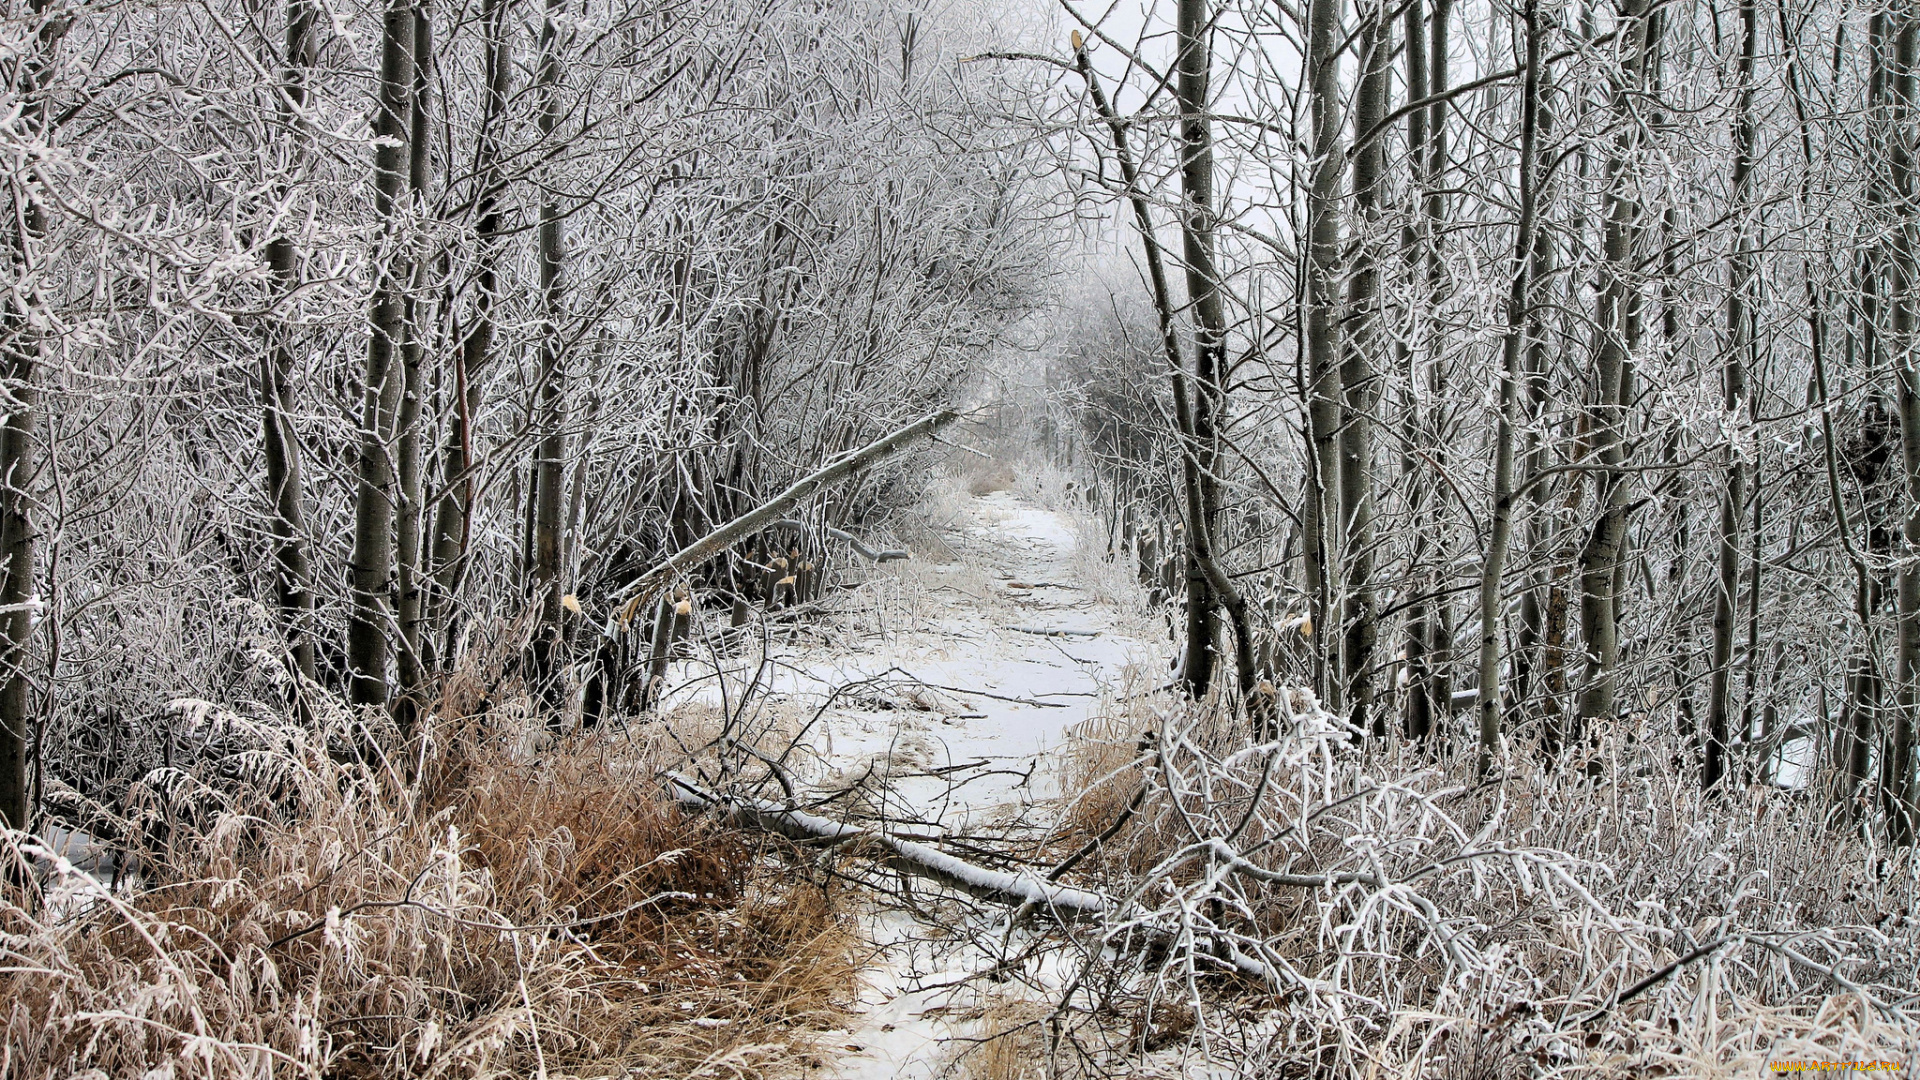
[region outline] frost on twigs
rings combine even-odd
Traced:
[[[1908,1011],[1920,965],[1913,866],[1877,863],[1854,839],[1819,827],[1801,801],[1771,791],[1703,800],[1688,779],[1655,767],[1606,779],[1529,767],[1530,753],[1501,781],[1477,783],[1470,758],[1358,743],[1308,696],[1285,691],[1279,737],[1250,744],[1241,721],[1184,703],[1140,708],[1105,723],[1105,766],[1082,772],[1082,798],[1137,804],[1131,821],[1067,878],[1119,899],[1099,923],[1069,927],[1059,958],[1073,970],[1054,993],[1060,1029],[1050,1048],[1060,1070],[1093,1072],[1175,1052],[1265,1075],[1469,1075],[1486,1075],[1625,1076],[1762,1063],[1780,1039],[1814,1056],[1905,1060],[1920,1029]],[[1120,1031],[1113,1011],[1145,1018],[1173,1003],[1199,1016],[1178,1050],[1149,1048],[1147,1020]],[[1088,831],[1112,822],[1112,811],[1080,820]],[[1677,758],[1640,746],[1641,761]]]

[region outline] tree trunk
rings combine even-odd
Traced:
[[[1638,125],[1632,112],[1634,96],[1642,84],[1648,54],[1658,46],[1650,40],[1647,0],[1621,0],[1618,16],[1626,55],[1613,98],[1619,130],[1609,168],[1600,307],[1593,364],[1594,396],[1587,417],[1596,467],[1596,518],[1580,553],[1581,621],[1587,663],[1570,743],[1581,739],[1596,721],[1612,718],[1616,711],[1618,648],[1617,570],[1625,540],[1627,504],[1624,430],[1632,352],[1640,339],[1640,310],[1636,283],[1641,211],[1631,173],[1637,155]]]
[[[0,325],[0,373],[8,411],[0,430],[0,619],[0,826],[21,830],[30,829],[35,807],[29,791],[27,761],[36,725],[26,667],[37,607],[32,485],[37,475],[37,366],[43,344],[34,308],[43,306],[43,299],[30,287],[9,289]],[[26,56],[17,59],[16,85],[22,97],[21,124],[29,138],[44,138],[47,132],[46,102],[41,84],[47,63],[67,24],[46,14],[47,0],[30,0],[29,9],[40,21]],[[17,172],[10,177],[10,211],[6,224],[15,282],[31,282],[37,259],[36,243],[46,232],[45,209]]]
[[[888,457],[925,436],[930,436],[960,418],[958,412],[942,409],[860,448],[837,456],[793,484],[778,495],[691,542],[635,579],[618,594],[619,604],[608,624],[608,633],[629,628],[634,618],[652,601],[660,597],[675,580],[744,539],[771,527],[797,504],[862,469]]]
[[[1425,463],[1415,451],[1422,434],[1413,386],[1418,377],[1413,339],[1419,334],[1420,317],[1432,315],[1421,303],[1416,283],[1423,277],[1423,249],[1432,241],[1418,215],[1427,185],[1428,109],[1414,108],[1407,112],[1405,140],[1414,206],[1402,235],[1402,256],[1410,289],[1408,335],[1396,342],[1396,355],[1408,378],[1408,399],[1402,415],[1405,448],[1400,462],[1411,518],[1419,521],[1429,502]],[[1406,698],[1402,707],[1405,734],[1411,740],[1423,740],[1431,732],[1433,711],[1427,653],[1430,600],[1418,598],[1409,611],[1404,658],[1407,674]],[[1403,13],[1408,101],[1424,99],[1429,93],[1425,14],[1420,0],[1409,0]],[[1423,532],[1416,530],[1411,568],[1417,574],[1427,546]],[[1417,577],[1410,581],[1411,588],[1424,588]]]
[[[1219,523],[1219,494],[1217,428],[1224,404],[1226,371],[1226,326],[1215,261],[1215,221],[1212,137],[1208,115],[1211,15],[1208,0],[1180,0],[1178,8],[1179,57],[1176,90],[1181,112],[1182,170],[1182,236],[1188,296],[1194,319],[1194,377],[1192,381],[1191,449],[1195,470],[1189,528],[1187,636],[1184,682],[1189,696],[1203,697],[1211,682],[1218,631],[1215,611],[1222,599],[1210,581],[1205,562],[1214,556],[1210,544]]]
[[[1481,574],[1478,694],[1479,773],[1486,776],[1500,750],[1502,712],[1500,700],[1500,643],[1504,605],[1502,583],[1510,538],[1514,495],[1514,431],[1518,413],[1524,339],[1531,317],[1532,270],[1538,181],[1536,170],[1542,36],[1539,23],[1538,0],[1527,0],[1525,11],[1526,34],[1519,167],[1519,208],[1499,384],[1492,504],[1488,546]]]
[[[561,340],[564,297],[564,245],[563,220],[557,199],[550,195],[541,205],[538,233],[539,278],[542,302],[539,411],[538,428],[541,434],[534,471],[531,592],[539,611],[539,625],[532,642],[531,669],[549,711],[549,723],[557,725],[562,719],[561,703],[565,632],[562,536],[566,442],[564,428],[565,361]],[[537,124],[544,141],[553,140],[560,116],[559,100],[561,25],[565,18],[565,0],[548,0],[540,41],[540,54],[536,77],[542,104]]]
[[[294,672],[299,680],[310,684],[317,677],[312,631],[313,599],[304,515],[304,489],[298,440],[291,423],[288,383],[295,362],[289,320],[275,325],[272,341],[261,357],[262,441],[270,519],[275,555],[275,597]],[[312,63],[314,10],[308,0],[289,0],[285,13],[285,65],[281,77],[284,100],[279,114],[294,160],[304,157],[305,137],[297,111],[307,102],[306,75]],[[267,263],[274,276],[280,302],[286,302],[298,285],[297,255],[292,238],[280,234],[267,243]]]
[[[1374,526],[1372,425],[1380,387],[1371,360],[1381,346],[1377,241],[1372,235],[1378,225],[1384,157],[1384,141],[1375,136],[1359,147],[1353,163],[1355,223],[1360,234],[1352,275],[1348,281],[1349,327],[1341,373],[1343,408],[1340,429],[1340,514],[1346,537],[1344,548],[1345,585],[1341,671],[1344,676],[1349,716],[1356,731],[1385,736],[1384,718],[1374,715],[1372,668],[1376,632],[1373,582]],[[1354,135],[1360,139],[1380,124],[1386,115],[1392,33],[1386,9],[1377,3],[1367,12],[1361,39],[1362,71],[1354,116]]]
[[[478,136],[475,211],[476,218],[474,295],[468,327],[453,355],[453,412],[447,444],[441,451],[444,492],[436,509],[433,536],[434,597],[438,609],[430,621],[442,636],[441,657],[451,663],[456,648],[458,597],[465,572],[476,485],[472,473],[476,463],[473,447],[474,419],[482,405],[479,378],[491,360],[494,346],[494,308],[498,295],[498,261],[503,220],[499,204],[501,183],[499,133],[511,91],[513,67],[508,36],[510,0],[486,0],[482,10],[486,47],[487,96]]]
[[[1896,8],[1887,15],[1893,39],[1892,63],[1886,77],[1888,174],[1896,220],[1892,223],[1886,282],[1901,450],[1900,463],[1901,533],[1907,553],[1920,548],[1920,373],[1914,358],[1920,315],[1915,312],[1914,265],[1915,230],[1912,120],[1915,89],[1916,40],[1920,22],[1906,8]],[[1910,557],[1900,559],[1897,580],[1896,676],[1898,691],[1881,757],[1881,795],[1890,843],[1910,847],[1915,840],[1917,821],[1914,713],[1920,705],[1920,569]]]
[[[4,578],[0,578],[0,667],[0,826],[23,830],[30,828],[31,810],[27,772],[28,749],[34,720],[29,699],[28,642],[33,630],[35,552],[30,485],[35,474],[36,372],[39,339],[29,320],[29,300],[16,295],[8,305],[5,319],[4,378],[10,406],[0,436],[0,560],[4,560]],[[18,281],[31,266],[33,234],[41,211],[16,180],[13,186],[12,251]]]
[[[1193,403],[1180,342],[1175,309],[1147,194],[1141,185],[1126,133],[1126,125],[1112,108],[1097,79],[1078,32],[1071,38],[1077,65],[1098,114],[1110,129],[1125,192],[1140,236],[1174,402],[1176,434],[1180,449],[1185,514],[1190,522],[1207,520],[1207,494],[1193,421]],[[1255,686],[1257,675],[1249,617],[1245,599],[1215,563],[1209,533],[1202,530],[1188,537],[1189,569],[1200,572],[1212,598],[1226,609],[1234,632],[1237,684],[1243,696]],[[1190,679],[1184,685],[1195,697],[1207,691],[1205,683],[1196,687]],[[1189,626],[1188,661],[1192,658],[1192,630]],[[1183,662],[1184,675],[1192,676],[1192,666]],[[1214,632],[1210,620],[1204,632]]]
[[[425,683],[423,627],[425,615],[421,560],[423,497],[422,479],[423,309],[424,283],[418,276],[424,266],[416,262],[413,269],[416,276],[405,302],[405,338],[402,354],[401,397],[398,415],[396,460],[399,498],[396,517],[396,589],[395,604],[399,644],[397,662],[399,696],[395,716],[403,736],[411,734]],[[432,44],[427,0],[418,0],[414,22],[414,76],[410,118],[409,189],[417,207],[427,205],[430,156],[430,121],[427,113]]]
[[[1525,378],[1523,451],[1520,455],[1522,484],[1528,492],[1529,511],[1525,542],[1527,550],[1535,560],[1553,544],[1547,509],[1553,487],[1542,478],[1548,465],[1549,329],[1541,317],[1541,303],[1529,304],[1526,346],[1522,363]],[[1521,617],[1510,697],[1511,709],[1516,713],[1532,705],[1550,645],[1554,574],[1550,560],[1542,563],[1522,598]],[[1545,227],[1536,226],[1532,255],[1531,279],[1536,289],[1553,278],[1555,262],[1552,240]],[[1543,744],[1549,756],[1557,754],[1554,697],[1546,694],[1539,710],[1549,721]],[[1542,93],[1537,138],[1550,138],[1553,120]],[[1544,188],[1535,194],[1536,204],[1545,204],[1549,196]],[[1536,217],[1545,215],[1536,207]]]
[[[7,416],[0,430],[0,564],[4,564],[4,577],[0,577],[0,825],[24,831],[30,827],[32,813],[27,770],[28,751],[35,720],[29,700],[28,643],[34,627],[35,553],[31,485],[38,468],[35,455],[37,402],[35,383],[40,340],[29,313],[35,298],[16,290],[7,304],[4,328],[4,388],[9,399]],[[12,182],[11,251],[16,281],[26,278],[32,265],[42,211],[17,178]],[[38,121],[41,110],[35,97],[32,121]]]
[[[1733,197],[1736,233],[1734,254],[1730,261],[1727,312],[1730,339],[1722,370],[1722,405],[1730,431],[1739,432],[1751,423],[1752,413],[1746,382],[1754,341],[1748,295],[1754,282],[1754,258],[1747,217],[1751,210],[1755,133],[1752,112],[1757,23],[1756,0],[1740,0],[1741,48],[1737,67],[1739,84],[1734,131]],[[1704,790],[1717,788],[1726,771],[1730,724],[1734,627],[1740,575],[1741,522],[1747,497],[1748,470],[1737,445],[1725,449],[1717,533],[1718,569],[1713,618],[1710,681],[1701,781]]]
[[[1307,202],[1307,250],[1303,321],[1307,366],[1309,461],[1303,505],[1303,562],[1313,624],[1330,638],[1335,623],[1333,590],[1339,574],[1336,562],[1340,548],[1339,433],[1342,406],[1340,328],[1340,221],[1338,200],[1343,161],[1341,142],[1341,93],[1338,58],[1342,35],[1342,0],[1310,0],[1306,57],[1312,135],[1312,173]],[[1315,681],[1329,710],[1342,712],[1343,681],[1338,654],[1315,642]]]
[[[388,449],[403,390],[393,360],[405,337],[405,286],[410,277],[404,251],[405,187],[408,177],[415,17],[411,0],[388,0],[383,22],[379,96],[375,130],[381,141],[375,152],[375,208],[381,227],[376,244],[376,278],[370,316],[370,338],[363,393],[351,581],[352,602],[348,625],[349,700],[360,705],[388,704],[389,625],[392,620],[389,604],[393,558],[393,515],[397,492]]]
[[[1418,162],[1422,143],[1426,154],[1419,178],[1421,244],[1426,270],[1418,293],[1426,311],[1427,407],[1424,425],[1418,417],[1409,415],[1409,447],[1424,447],[1426,460],[1415,459],[1410,467],[1411,507],[1417,517],[1431,512],[1441,494],[1439,477],[1446,465],[1444,392],[1445,378],[1441,357],[1443,338],[1437,314],[1445,274],[1441,232],[1447,205],[1443,182],[1449,163],[1446,129],[1447,104],[1443,99],[1429,106],[1419,123],[1421,139],[1412,138],[1419,110],[1409,113],[1409,155]],[[1451,615],[1446,586],[1448,556],[1444,538],[1429,537],[1427,530],[1415,531],[1412,566],[1419,568],[1431,556],[1443,568],[1417,579],[1427,596],[1414,605],[1407,632],[1410,694],[1406,722],[1409,738],[1424,741],[1439,721],[1451,715]],[[1425,53],[1426,96],[1439,96],[1448,90],[1449,23],[1452,0],[1435,0]],[[1419,32],[1409,21],[1409,96],[1413,96],[1412,72]]]

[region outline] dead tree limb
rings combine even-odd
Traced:
[[[707,791],[684,777],[671,775],[667,778],[675,800],[690,808],[717,811],[736,822],[777,833],[798,842],[833,846],[858,843],[876,846],[886,852],[884,861],[896,869],[923,877],[977,898],[1003,904],[1044,907],[1063,919],[1104,915],[1113,907],[1111,901],[1097,893],[1057,884],[1035,873],[1014,873],[994,870],[963,860],[934,848],[875,829],[864,829],[760,799],[723,796]]]
[[[719,554],[735,542],[780,522],[788,509],[825,488],[935,432],[957,420],[961,414],[943,408],[860,449],[843,454],[799,480],[772,499],[722,525],[655,566],[615,596],[624,602],[618,610],[618,626],[609,629],[625,629],[650,600],[658,597],[675,578]]]

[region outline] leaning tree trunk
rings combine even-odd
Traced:
[[[494,307],[499,292],[498,269],[503,218],[501,210],[500,133],[512,87],[513,67],[508,36],[510,0],[485,0],[481,15],[485,37],[486,101],[477,140],[474,210],[476,220],[472,310],[462,340],[452,354],[453,373],[452,415],[446,444],[441,451],[443,493],[435,512],[432,547],[435,609],[428,622],[441,636],[440,654],[447,663],[454,659],[458,633],[458,598],[467,565],[473,505],[478,491],[474,476],[474,419],[482,404],[479,381],[494,352]]]
[[[381,230],[376,240],[375,283],[370,316],[370,337],[363,392],[351,580],[352,601],[347,631],[350,701],[360,705],[385,705],[388,699],[389,627],[389,592],[393,561],[393,513],[397,495],[389,447],[403,387],[393,364],[405,336],[405,289],[409,276],[404,250],[405,190],[408,178],[415,17],[411,0],[388,0],[383,22],[378,109],[375,118],[375,208]]]
[[[1307,365],[1307,400],[1309,457],[1302,516],[1304,576],[1311,605],[1311,622],[1325,633],[1332,626],[1339,543],[1339,429],[1342,405],[1339,284],[1340,242],[1339,190],[1343,167],[1340,114],[1342,99],[1338,61],[1342,32],[1342,0],[1310,0],[1305,60],[1310,100],[1312,171],[1307,203],[1307,260],[1302,312]],[[1342,710],[1343,681],[1338,654],[1315,644],[1315,680],[1330,710]]]
[[[1180,450],[1185,511],[1190,522],[1207,520],[1201,461],[1193,421],[1193,404],[1173,300],[1147,192],[1142,186],[1126,133],[1128,127],[1112,108],[1099,83],[1077,30],[1072,38],[1077,68],[1086,84],[1098,114],[1109,127],[1124,188],[1140,236],[1173,398],[1176,432]],[[1253,648],[1250,617],[1244,596],[1217,564],[1208,531],[1198,531],[1187,538],[1191,568],[1199,570],[1216,601],[1226,610],[1234,632],[1237,686],[1244,699],[1258,678]]]

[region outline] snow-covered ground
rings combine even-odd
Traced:
[[[938,513],[953,560],[922,559],[884,566],[842,606],[842,633],[779,650],[771,700],[808,715],[833,697],[808,738],[816,759],[801,775],[824,791],[884,776],[865,790],[886,792],[881,814],[902,831],[934,834],[1022,812],[1059,795],[1059,761],[1048,758],[1070,729],[1097,715],[1104,698],[1165,676],[1166,643],[1152,639],[1156,623],[1112,585],[1126,572],[1080,552],[1072,521],[1029,494],[1001,491],[976,497],[951,490]],[[867,920],[878,958],[865,979],[864,1014],[856,1030],[829,1042],[846,1055],[824,1073],[853,1080],[933,1076],[948,1059],[944,1039],[976,1033],[977,999],[941,987],[974,973],[982,955],[897,912],[884,912]]]
[[[961,502],[950,543],[959,553],[957,562],[908,564],[897,572],[918,576],[920,602],[908,628],[854,641],[794,676],[842,685],[870,678],[886,690],[853,699],[828,715],[829,765],[850,780],[874,761],[891,762],[902,819],[959,824],[954,815],[1057,795],[1056,777],[1044,758],[1067,730],[1096,712],[1102,694],[1117,690],[1130,663],[1138,671],[1156,671],[1165,650],[1124,633],[1115,607],[1098,601],[1080,575],[1074,535],[1064,518],[1008,491]]]

